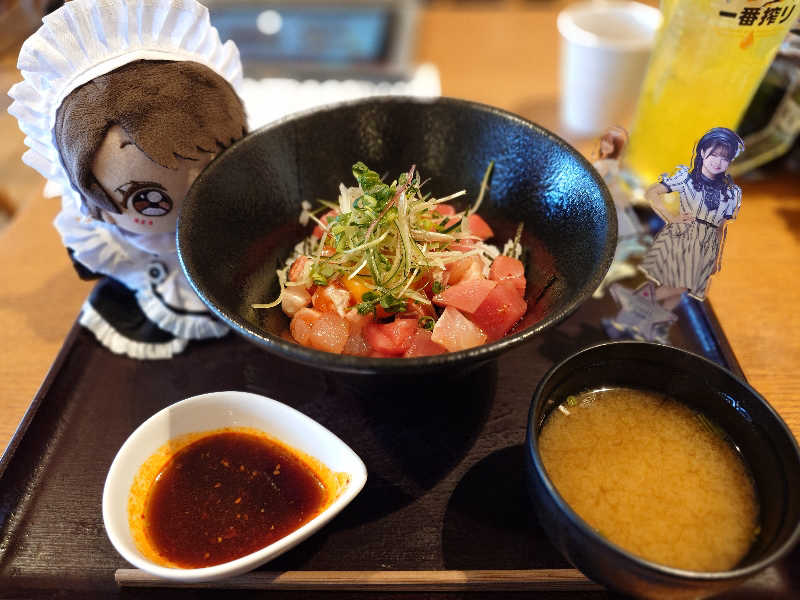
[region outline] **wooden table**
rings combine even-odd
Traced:
[[[800,195],[797,176],[777,175],[766,181],[739,181],[745,193],[740,218],[730,227],[723,270],[713,281],[709,297],[749,382],[768,399],[788,423],[796,436],[800,436],[800,378],[795,370],[800,361]],[[18,209],[10,226],[0,234],[0,448],[4,448],[44,378],[91,286],[77,278],[51,222],[60,202],[42,197],[43,179],[18,160],[24,148],[15,120],[3,110],[0,116],[0,195]],[[440,70],[443,93],[499,106],[560,132],[557,116],[558,101],[556,12],[561,3],[505,2],[455,4],[450,2],[427,5],[420,16],[416,60],[434,62]],[[0,60],[0,84],[6,88],[17,79],[13,56]],[[594,142],[564,136],[588,153]]]

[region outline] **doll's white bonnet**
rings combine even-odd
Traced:
[[[41,173],[49,181],[59,186],[62,194],[69,194],[80,205],[79,196],[72,186],[60,160],[54,137],[54,127],[57,109],[68,94],[81,85],[128,63],[138,60],[169,60],[198,62],[210,68],[223,77],[238,91],[242,78],[242,68],[238,50],[232,40],[221,44],[217,30],[210,23],[208,9],[194,0],[73,0],[43,18],[43,25],[25,41],[21,49],[17,65],[24,79],[8,91],[13,101],[8,111],[18,119],[20,128],[26,135],[25,143],[30,148],[23,156],[23,161]]]

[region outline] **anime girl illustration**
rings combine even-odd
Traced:
[[[44,18],[44,25],[22,45],[18,65],[24,79],[8,92],[14,101],[10,109],[31,141],[23,161],[40,171],[62,194],[62,209],[54,222],[81,278],[102,278],[83,307],[79,321],[109,350],[136,358],[167,358],[184,350],[189,340],[220,337],[228,331],[199,300],[180,269],[175,242],[177,220],[183,200],[194,179],[216,155],[246,134],[246,114],[234,87],[242,80],[238,51],[231,41],[222,45],[204,7],[193,0],[73,0]]]
[[[646,189],[645,197],[665,224],[643,259],[639,269],[657,286],[656,299],[669,311],[678,304],[683,293],[702,301],[705,297],[711,276],[721,269],[721,258],[727,222],[737,217],[741,204],[741,190],[727,173],[728,166],[744,148],[743,142],[736,133],[726,128],[718,127],[710,130],[696,143],[691,171],[685,165],[678,166],[674,174],[661,176],[660,181]],[[677,191],[679,198],[679,214],[673,215],[664,204],[664,194]]]
[[[608,289],[621,310],[614,318],[602,320],[606,333],[613,338],[624,336],[667,344],[668,330],[678,317],[672,312],[679,303],[684,292],[699,301],[705,298],[711,276],[720,270],[727,223],[737,217],[741,204],[741,190],[727,173],[728,166],[744,148],[742,140],[731,129],[716,127],[707,132],[696,144],[691,169],[681,164],[672,175],[665,174],[645,191],[645,197],[665,223],[638,267],[648,280],[633,291],[616,282]],[[675,191],[679,197],[679,212],[675,214],[666,207],[665,195]]]
[[[637,217],[630,200],[630,195],[624,185],[620,176],[620,163],[624,148],[628,140],[628,134],[623,128],[616,126],[609,128],[600,139],[596,159],[592,164],[604,180],[612,197],[616,210],[618,226],[618,239],[614,259],[605,278],[593,295],[596,299],[602,297],[607,286],[616,281],[634,276],[637,270],[631,259],[641,257],[647,249],[646,245],[650,240],[644,227]]]

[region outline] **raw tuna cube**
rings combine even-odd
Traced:
[[[456,212],[455,208],[447,204],[438,204],[434,209],[434,211],[446,218],[442,219],[438,225],[448,228],[459,222],[461,218],[452,217]]]
[[[448,288],[438,295],[434,296],[433,301],[439,305],[452,306],[462,311],[470,313],[475,312],[491,291],[497,284],[497,282],[484,279],[473,279],[475,280],[462,281]]]
[[[438,213],[443,216],[449,216],[454,215],[456,211],[454,207],[448,204],[444,203],[439,204],[435,205],[434,211]]]
[[[417,319],[397,319],[393,322],[384,324],[372,322],[367,324],[363,330],[364,337],[371,348],[380,353],[397,356],[402,355],[411,346],[413,335],[418,328]]]
[[[337,210],[330,209],[319,220],[327,226],[329,226],[329,219],[332,220],[339,214]],[[321,239],[323,235],[323,230],[321,226],[317,224],[312,231],[312,235],[317,239]]]
[[[490,267],[489,279],[496,281],[508,281],[514,285],[522,296],[524,296],[526,281],[524,275],[524,267],[521,261],[511,257],[500,255],[495,258]]]
[[[482,240],[485,240],[494,236],[494,233],[484,219],[477,214],[470,214],[467,219],[468,226],[470,234],[477,236]]]
[[[475,312],[470,315],[471,320],[487,335],[489,341],[493,341],[502,337],[524,314],[527,309],[527,303],[523,300],[514,284],[507,281],[499,281]]]

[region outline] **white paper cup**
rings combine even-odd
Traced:
[[[661,22],[661,14],[658,9],[638,2],[611,0],[579,3],[569,6],[558,14],[557,24],[561,37],[560,81],[561,85],[561,121],[571,133],[588,136],[602,133],[607,127],[626,122],[633,112],[657,30]]]

